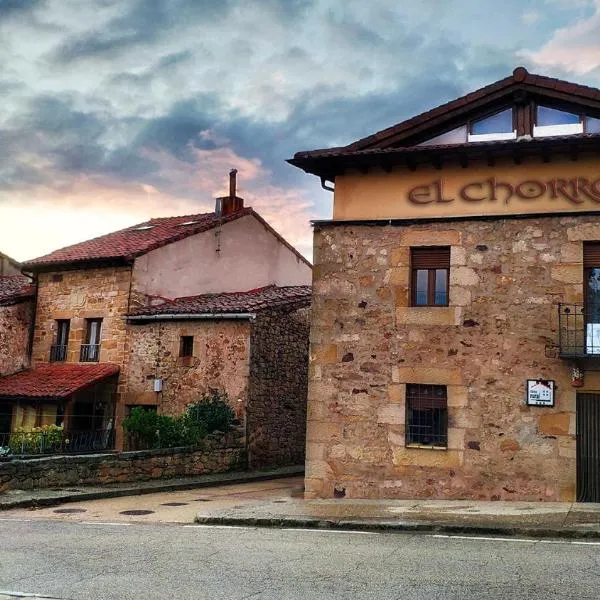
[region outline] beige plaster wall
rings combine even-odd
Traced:
[[[482,162],[469,164],[468,169],[457,165],[445,165],[440,171],[431,166],[420,166],[414,171],[398,168],[389,173],[375,169],[366,174],[353,172],[336,177],[333,218],[339,220],[425,218],[452,216],[497,215],[560,212],[600,211],[600,162],[597,157],[586,157],[574,162],[567,157],[554,157],[550,163],[544,163],[539,159],[524,159],[521,165],[500,161],[493,168]],[[498,187],[494,200],[487,181],[494,177],[497,184],[511,184],[515,190],[518,184],[534,180],[544,183],[545,192],[538,197],[527,199],[519,198],[515,192],[509,199],[509,190],[504,186]],[[536,196],[541,189],[525,185],[521,190],[522,194]],[[441,195],[432,187],[435,181],[441,181]],[[461,197],[461,192],[466,184],[479,182],[463,191],[468,199]],[[411,190],[415,190],[412,202],[409,198]]]
[[[255,218],[250,215],[224,225],[218,237],[215,230],[198,234],[156,250],[136,259],[134,269],[134,289],[141,294],[171,298],[218,292],[244,291],[273,284],[281,286],[310,284],[312,275],[310,267],[283,244]]]
[[[574,216],[393,226],[329,225],[315,231],[315,275],[312,314],[307,443],[306,493],[308,497],[332,497],[336,489],[350,498],[413,497],[573,501],[576,487],[575,390],[571,385],[569,361],[558,358],[558,302],[582,302],[583,278],[582,241],[600,240],[600,222],[593,216]],[[405,392],[407,383],[448,385],[449,437],[447,450],[405,447]],[[451,246],[450,307],[426,308],[408,306],[410,246],[443,244]],[[525,402],[525,385],[528,378],[554,379],[557,386],[555,408],[528,407]],[[600,374],[586,371],[584,392],[600,390]]]

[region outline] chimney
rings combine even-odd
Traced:
[[[244,204],[244,200],[236,195],[237,179],[236,181],[237,169],[232,169],[229,174],[229,195],[224,197],[220,197],[216,199],[215,212],[217,216],[224,217],[243,209]]]

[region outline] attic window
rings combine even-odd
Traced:
[[[533,132],[534,137],[542,137],[568,135],[583,134],[583,115],[561,110],[545,106],[538,106],[536,113],[536,124],[534,125]]]
[[[595,134],[600,133],[600,118],[590,117],[586,117],[585,130],[586,133],[590,133]]]
[[[467,126],[463,125],[429,139],[419,144],[420,146],[441,145],[459,144],[467,142]]]
[[[154,226],[152,225],[142,225],[144,226],[140,226],[133,229],[130,231],[144,231],[149,230],[154,228]]]
[[[517,139],[516,131],[513,126],[513,114],[512,107],[471,122],[470,125],[470,131],[468,137],[468,142]]]

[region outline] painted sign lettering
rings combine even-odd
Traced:
[[[600,179],[592,180],[582,177],[566,179],[558,178],[543,181],[536,179],[525,180],[516,184],[505,182],[494,177],[483,180],[466,183],[458,190],[458,199],[466,203],[497,202],[508,204],[515,200],[529,202],[545,197],[555,200],[564,201],[573,205],[579,205],[589,201],[600,204]],[[444,183],[442,179],[438,179],[430,183],[414,187],[408,193],[408,201],[413,204],[420,205],[435,203],[447,203],[454,202],[457,198],[447,194],[444,190]]]

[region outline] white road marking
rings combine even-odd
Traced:
[[[111,526],[128,526],[132,525],[132,523],[124,522],[107,522],[87,521],[83,521],[79,524],[90,525]]]
[[[61,600],[54,597],[52,597],[31,593],[26,593],[11,591],[0,590],[0,595],[11,596],[19,598],[37,598],[49,600]]]
[[[193,525],[184,525],[183,528],[199,528],[222,529],[243,529],[245,530],[256,529],[256,527],[250,526],[220,525],[197,524]]]
[[[600,542],[564,540],[529,539],[517,538],[488,537],[480,536],[471,536],[451,535],[435,534],[430,536],[435,538],[454,539],[476,540],[487,541],[499,541],[536,544],[560,544],[583,545],[600,546]]]
[[[0,521],[22,522],[31,522],[32,520],[33,519],[28,519],[10,518],[0,518]]]
[[[380,532],[376,532],[353,530],[333,529],[305,528],[297,527],[299,528],[281,528],[281,530],[286,531],[292,531],[297,532],[301,531],[308,532],[328,533],[347,534],[374,535],[380,535]]]

